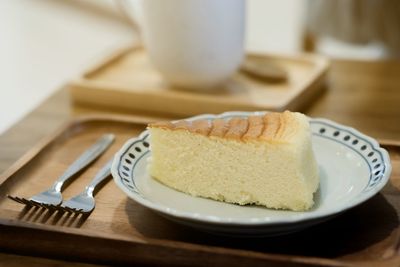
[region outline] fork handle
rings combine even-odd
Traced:
[[[111,144],[114,141],[115,137],[113,134],[105,134],[92,146],[88,149],[77,159],[70,166],[57,180],[53,186],[56,191],[61,191],[63,184],[67,181],[77,173],[88,165],[92,162],[104,152]]]
[[[93,192],[97,186],[107,178],[111,173],[111,167],[113,160],[114,159],[110,159],[106,164],[95,176],[88,186],[86,186],[85,190],[87,194],[93,196]]]

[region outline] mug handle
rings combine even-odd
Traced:
[[[114,0],[116,6],[123,16],[131,25],[134,30],[137,34],[138,35],[138,39],[141,43],[142,37],[142,33],[138,22],[133,11],[132,2],[133,1],[123,0]],[[139,5],[139,1],[135,1],[138,3]]]

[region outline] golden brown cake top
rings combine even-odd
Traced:
[[[282,113],[268,113],[264,115],[256,116],[251,116],[244,118],[232,118],[227,120],[221,119],[208,120],[204,119],[200,120],[191,121],[182,120],[174,123],[170,122],[160,122],[149,124],[149,128],[159,128],[171,130],[185,130],[190,132],[212,137],[211,136],[244,141],[259,140],[278,140],[283,141],[288,139],[300,130],[301,121],[306,121],[306,117],[299,113],[286,111]]]

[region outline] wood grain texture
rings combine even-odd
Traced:
[[[327,89],[323,95],[305,109],[307,114],[314,117],[325,117],[356,128],[365,133],[381,140],[386,144],[400,142],[400,75],[400,62],[367,62],[335,61],[329,74]],[[369,257],[380,256],[386,258],[384,266],[398,265],[399,259],[392,256],[399,254],[399,244],[394,245],[400,233],[395,230],[388,230],[398,222],[399,214],[396,203],[400,186],[400,179],[392,179],[399,176],[400,166],[399,162],[400,158],[396,147],[392,146],[393,173],[391,182],[385,189],[385,196],[378,195],[365,206],[361,206],[351,213],[345,215],[338,225],[353,235],[347,236],[338,236],[333,243],[330,238],[335,237],[334,232],[330,232],[335,225],[336,220],[324,231],[320,230],[320,236],[316,235],[313,239],[315,243],[315,250],[310,250],[316,255],[333,257],[339,255],[341,246],[354,251],[340,257],[353,262],[357,255],[356,251],[361,251]],[[123,108],[102,110],[92,106],[70,105],[68,92],[63,88],[47,100],[39,107],[0,137],[0,172],[3,172],[39,141],[53,132],[72,117],[96,113],[123,113],[135,117],[142,117],[146,120],[151,121],[159,120],[170,116],[165,113],[155,119],[147,114],[140,114]],[[217,237],[211,240],[201,234],[193,234],[184,229],[180,231],[168,231],[174,228],[174,224],[165,221],[148,212],[147,214],[165,230],[158,235],[150,235],[151,227],[146,224],[142,225],[142,232],[149,235],[153,238],[168,238],[163,233],[169,232],[172,237],[183,240],[190,238],[198,242],[216,242],[223,247],[228,246],[231,240],[220,241]],[[0,259],[5,261],[11,258],[16,262],[15,266],[25,266],[29,259],[36,263],[46,265],[49,260],[31,256],[27,258],[13,254],[5,254],[3,249]],[[280,253],[279,249],[288,244],[290,240],[274,240],[260,242],[267,252]],[[20,239],[21,245],[8,253],[17,252],[32,255],[44,255],[28,249],[23,250],[24,246],[29,237],[21,233]],[[371,212],[370,207],[381,207],[385,207],[381,213]],[[74,265],[67,261],[53,261],[61,266]],[[373,219],[373,226],[365,223],[364,219],[367,213],[369,219]],[[393,248],[379,254],[381,246]],[[300,243],[298,254],[306,255]],[[354,229],[358,229],[357,224],[364,234],[354,233]],[[360,245],[366,242],[372,245],[369,249]],[[374,235],[368,234],[373,230],[377,230]],[[327,262],[319,262],[319,265],[327,265]],[[346,224],[347,220],[353,223],[350,225]],[[196,259],[205,258],[203,254]],[[299,242],[305,238],[300,236]],[[234,258],[241,264],[240,259]],[[0,237],[6,232],[2,231]],[[328,231],[328,237],[324,235]],[[3,240],[0,244],[5,245]]]
[[[113,146],[73,182],[63,193],[65,199],[78,193],[97,171],[108,161],[127,139],[137,135],[146,128],[146,124],[125,117],[109,116],[98,119],[81,119],[70,124],[41,142],[23,158],[13,172],[8,172],[0,177],[0,221],[2,233],[0,237],[0,247],[25,253],[35,253],[39,255],[109,264],[130,264],[134,263],[164,265],[189,266],[239,266],[243,264],[281,266],[289,262],[294,266],[304,266],[318,264],[329,266],[394,266],[392,260],[400,258],[398,247],[400,236],[400,225],[398,217],[400,210],[400,173],[396,169],[400,163],[400,148],[394,146],[390,148],[393,161],[394,172],[389,185],[379,194],[369,201],[335,219],[295,234],[272,238],[252,239],[220,237],[205,233],[173,223],[155,214],[126,197],[113,183],[108,183],[96,196],[97,205],[95,210],[88,218],[52,212],[35,208],[24,209],[18,204],[5,198],[6,194],[29,196],[50,186],[56,177],[61,174],[83,149],[91,144],[103,133],[112,132],[117,136]],[[308,242],[311,236],[314,242]]]
[[[51,267],[66,267],[70,266],[83,267],[88,267],[99,266],[93,264],[74,262],[68,261],[64,261],[52,259],[42,258],[30,256],[15,255],[11,254],[1,253],[0,251],[0,266],[15,267],[21,266],[38,267],[44,267],[42,266]]]
[[[375,62],[363,61],[342,61],[335,61],[328,76],[328,88],[320,98],[303,110],[306,114],[313,117],[325,117],[336,121],[343,124],[351,126],[375,138],[384,139],[395,141],[400,139],[400,61],[379,61]]]
[[[254,54],[247,55],[246,61],[255,62],[259,65],[274,65],[285,70],[288,78],[284,81],[278,82],[267,82],[263,79],[258,78],[238,72],[222,85],[210,91],[197,92],[175,88],[167,84],[159,73],[152,67],[144,50],[140,48],[129,48],[108,57],[97,66],[90,69],[80,78],[70,83],[70,92],[74,102],[101,106],[109,108],[122,107],[132,110],[139,110],[155,114],[163,114],[167,113],[179,116],[185,116],[203,113],[219,113],[231,110],[273,110],[282,111],[289,108],[299,108],[308,103],[323,89],[322,84],[328,69],[328,62],[324,57],[308,54],[289,56]]]

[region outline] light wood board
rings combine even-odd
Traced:
[[[169,114],[182,117],[204,113],[219,113],[230,110],[244,110],[248,111],[261,110],[269,110],[282,111],[288,109],[294,111],[301,110],[313,101],[324,88],[324,82],[329,66],[328,60],[321,56],[306,54],[290,56],[259,54],[247,54],[248,59],[269,64],[273,64],[286,71],[288,76],[287,81],[279,83],[269,82],[262,79],[256,78],[239,71],[220,87],[212,91],[191,91],[173,88],[166,83],[158,72],[152,67],[145,50],[139,47],[134,47],[116,51],[78,78],[69,83],[70,93],[73,101],[77,103],[98,106],[108,109],[116,108],[125,110],[142,111],[154,114]]]

